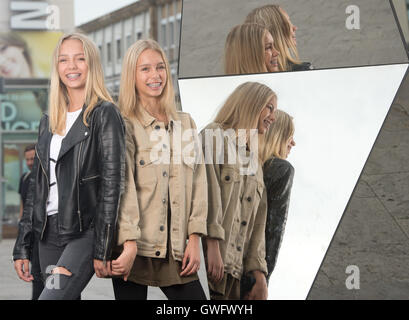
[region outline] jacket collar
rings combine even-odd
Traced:
[[[143,126],[146,129],[149,125],[150,127],[153,123],[157,122],[157,119],[151,115],[146,111],[144,107],[140,107],[140,121]],[[174,122],[174,120],[172,116],[170,115],[168,115],[169,119],[170,128],[173,128]]]
[[[88,138],[90,135],[90,130],[83,122],[83,116],[86,106],[84,105],[82,110],[75,121],[71,128],[65,137],[62,141],[61,148],[58,157],[57,161],[61,159],[73,146]]]
[[[40,132],[42,132],[42,134],[38,137],[38,141],[36,146],[37,154],[42,165],[44,169],[48,174],[49,170],[49,163],[50,145],[51,139],[53,135],[49,129],[49,122],[48,115],[44,114],[45,120],[41,122],[43,128],[40,128]]]

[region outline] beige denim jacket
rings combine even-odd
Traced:
[[[207,182],[204,161],[196,165],[193,158],[196,154],[200,157],[200,153],[195,153],[192,144],[198,141],[197,132],[188,129],[196,129],[195,123],[188,113],[177,112],[178,119],[169,119],[168,130],[163,123],[156,120],[142,108],[141,113],[141,120],[133,120],[125,119],[126,129],[126,178],[125,191],[122,198],[118,220],[118,245],[122,245],[127,240],[137,240],[138,255],[149,257],[164,258],[167,252],[168,226],[168,206],[171,205],[170,232],[170,240],[174,259],[182,261],[188,236],[194,233],[201,235],[207,235],[206,221],[207,215]],[[196,143],[196,148],[201,148]]]
[[[209,201],[207,222],[208,230],[208,237],[218,239],[221,254],[224,264],[225,272],[231,274],[235,279],[240,279],[242,274],[255,270],[258,270],[266,274],[267,270],[265,258],[265,229],[267,209],[266,193],[263,178],[262,166],[256,158],[251,168],[237,161],[228,164],[228,156],[229,150],[236,150],[234,141],[235,133],[223,135],[221,126],[216,123],[210,123],[201,133],[203,151],[213,149],[213,164],[208,164],[209,155],[204,151],[206,158],[206,168],[208,184],[208,193]],[[210,129],[215,131],[215,136],[206,138],[205,131]],[[244,145],[244,154],[250,158],[250,153]],[[217,139],[224,142],[222,146],[216,143]],[[224,154],[224,164],[220,164],[222,158]]]

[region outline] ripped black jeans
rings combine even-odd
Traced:
[[[48,216],[47,224],[43,239],[39,243],[39,254],[41,270],[44,280],[44,288],[38,300],[71,300],[80,299],[81,293],[91,279],[94,273],[93,260],[93,251],[94,231],[92,227],[85,231],[78,237],[75,238],[63,237],[58,234],[57,219],[57,215]],[[71,274],[70,276],[61,274],[50,274],[55,267],[62,267],[68,270]]]

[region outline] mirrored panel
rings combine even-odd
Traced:
[[[287,222],[276,266],[269,281],[269,299],[305,299],[368,156],[405,73],[409,65],[402,64],[390,66],[364,67],[290,73],[266,74],[179,80],[181,99],[183,110],[190,113],[201,131],[214,117],[218,109],[232,92],[241,84],[249,81],[262,83],[270,87],[278,96],[278,109],[283,110],[293,117],[295,126],[294,140],[296,143],[287,159],[295,169]]]
[[[244,74],[266,72],[298,70],[389,64],[408,62],[408,57],[389,1],[381,0],[358,0],[353,2],[346,0],[312,0],[308,1],[298,0],[275,1],[265,0],[184,0],[180,52],[179,78],[220,75],[225,74]],[[407,5],[404,0],[394,0],[397,16],[401,17],[403,34],[409,34]],[[258,24],[267,29],[269,35],[255,27],[236,27],[243,24]],[[271,41],[276,50],[269,48]]]

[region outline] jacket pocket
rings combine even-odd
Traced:
[[[95,174],[91,175],[81,178],[80,182],[85,183],[99,178],[101,176],[98,174]]]
[[[236,210],[239,205],[241,189],[240,186],[241,177],[239,171],[236,167],[226,165],[222,167],[220,176],[221,196],[223,211],[225,214],[228,207],[231,208],[227,210]]]
[[[152,184],[157,184],[157,174],[159,159],[154,153],[151,153],[151,149],[146,150],[142,150],[138,152],[136,159],[136,185],[140,186]]]

